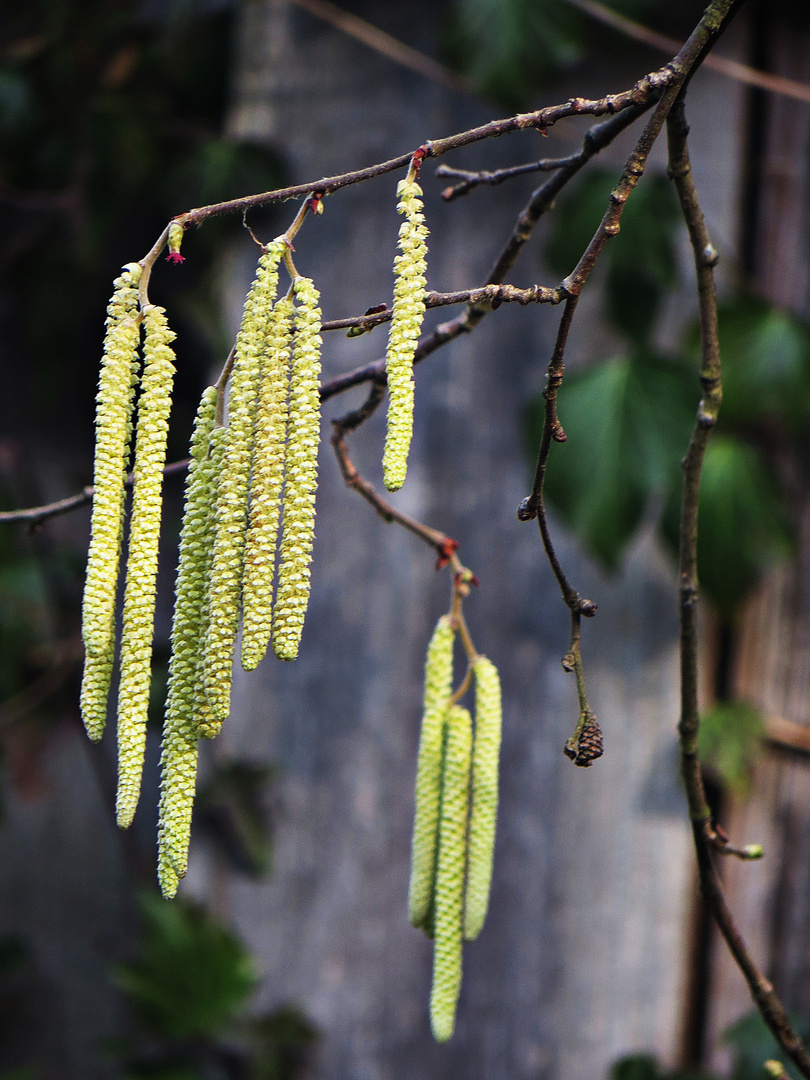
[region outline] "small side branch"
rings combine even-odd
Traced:
[[[722,398],[721,366],[713,269],[718,259],[707,232],[691,173],[683,99],[678,98],[668,120],[669,173],[674,182],[689,235],[696,266],[700,313],[702,395],[684,463],[679,560],[680,596],[681,712],[678,728],[682,770],[697,857],[702,895],[746,981],[758,1009],[777,1041],[805,1077],[810,1077],[810,1055],[791,1025],[785,1009],[769,981],[755,963],[727,905],[712,855],[716,851],[753,859],[762,853],[756,846],[734,849],[712,825],[711,814],[705,795],[698,752],[699,715],[698,706],[698,637],[697,624],[698,590],[697,561],[698,513],[702,465],[710,435],[716,423]]]
[[[496,186],[512,178],[537,172],[549,172],[576,164],[579,160],[580,153],[565,157],[542,159],[536,162],[523,164],[492,171],[471,171],[440,164],[434,173],[438,177],[458,178],[461,182],[446,188],[442,191],[442,198],[446,203],[464,195],[480,185]]]

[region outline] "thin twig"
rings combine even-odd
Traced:
[[[702,895],[746,981],[756,1005],[771,1032],[805,1077],[810,1077],[810,1056],[793,1028],[786,1012],[770,981],[754,962],[728,908],[712,857],[718,840],[705,794],[698,753],[699,714],[698,705],[698,645],[697,610],[699,597],[697,571],[697,531],[701,473],[706,447],[718,416],[722,397],[721,368],[713,269],[718,259],[706,228],[693,180],[687,146],[688,132],[682,98],[678,99],[668,119],[669,172],[675,184],[694,255],[698,285],[701,337],[701,401],[683,465],[684,472],[680,532],[680,599],[681,713],[678,728],[681,752],[681,764],[697,857]]]
[[[464,195],[479,185],[495,186],[515,177],[536,172],[549,172],[575,164],[579,161],[580,154],[573,154],[566,157],[541,159],[535,162],[508,167],[493,171],[471,171],[440,164],[434,173],[438,177],[448,177],[459,178],[461,182],[446,188],[442,192],[442,199],[447,202]]]

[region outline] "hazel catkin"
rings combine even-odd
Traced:
[[[172,645],[161,758],[161,788],[159,814],[158,876],[163,894],[169,898],[176,892],[178,879],[185,874],[197,765],[197,734],[194,715],[194,703],[201,638],[202,612],[212,538],[212,462],[210,454],[210,440],[214,428],[217,392],[213,386],[204,391],[198,410],[191,442],[189,471],[187,475],[172,628]]]
[[[137,422],[132,509],[124,603],[118,707],[118,750],[119,772],[117,802],[117,820],[122,829],[131,823],[138,801],[145,743],[150,682],[155,593],[162,500],[162,481],[174,371],[174,355],[170,345],[175,336],[168,326],[164,309],[151,305],[144,310],[144,367]]]
[[[453,706],[447,715],[447,732],[443,768],[438,852],[434,904],[434,931],[435,935],[433,977],[430,1002],[431,1027],[436,1041],[445,1042],[451,1037],[454,1027],[456,1006],[460,988],[462,967],[462,917],[472,733],[469,711],[459,706]]]
[[[107,325],[97,398],[93,509],[82,613],[82,633],[87,652],[81,699],[82,715],[88,734],[94,741],[100,739],[104,729],[115,639],[115,609],[124,509],[126,468],[131,437],[133,404],[139,361],[140,324],[138,314],[138,284],[141,273],[140,265],[132,262],[114,282],[114,291],[107,310]]]
[[[495,665],[484,656],[477,656],[473,666],[475,681],[475,732],[472,765],[472,798],[469,829],[467,878],[465,900],[464,933],[465,940],[474,940],[482,928],[488,908],[492,873],[498,802],[498,770],[501,740],[502,712],[500,679]]]
[[[383,460],[384,484],[389,491],[398,490],[404,482],[407,470],[407,460],[412,435],[414,402],[413,361],[425,310],[426,239],[428,232],[422,211],[421,188],[415,180],[404,179],[398,186],[398,212],[406,216],[400,229],[398,243],[399,253],[394,262],[396,280],[386,359],[386,369],[389,399],[386,439]]]
[[[274,652],[280,660],[293,660],[297,656],[308,603],[310,587],[310,564],[314,537],[315,505],[320,419],[319,383],[320,372],[321,322],[318,291],[310,279],[297,277],[293,285],[296,302],[288,416],[288,426],[278,581],[272,624],[272,641]]]
[[[226,443],[217,496],[216,531],[209,593],[210,610],[205,645],[204,677],[206,694],[215,722],[221,725],[229,713],[234,648],[237,631],[242,580],[245,537],[247,525],[248,493],[258,383],[266,332],[266,323],[272,309],[278,280],[278,266],[284,250],[284,241],[274,241],[260,259],[256,277],[246,299],[241,326],[237,338],[229,399]]]
[[[286,428],[287,424],[290,353],[293,305],[291,298],[284,298],[275,305],[268,328],[268,346],[261,375],[253,452],[248,532],[246,538],[242,596],[243,620],[241,653],[243,669],[253,671],[265,654],[272,630],[272,598],[280,504],[284,477]]]
[[[426,659],[423,715],[420,733],[415,790],[415,810],[411,854],[411,868],[408,899],[409,919],[414,927],[425,926],[433,901],[440,804],[444,717],[452,690],[454,632],[449,615],[440,617],[429,644]]]

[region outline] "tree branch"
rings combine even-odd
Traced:
[[[697,536],[701,470],[709,437],[716,423],[722,397],[721,371],[713,268],[718,260],[704,222],[692,176],[687,144],[688,133],[682,96],[673,108],[668,121],[669,173],[675,184],[694,254],[697,277],[700,312],[702,395],[684,463],[679,562],[680,590],[681,711],[678,728],[681,752],[681,764],[698,863],[702,895],[750,989],[753,999],[771,1032],[805,1077],[810,1077],[810,1056],[790,1023],[785,1009],[768,980],[755,963],[727,905],[711,852],[718,847],[731,855],[746,852],[749,859],[759,854],[756,848],[736,849],[727,844],[712,825],[711,812],[706,799],[698,754],[698,648],[697,609],[699,596],[697,570]]]

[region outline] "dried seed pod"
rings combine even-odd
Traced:
[[[575,734],[565,743],[564,752],[578,767],[590,767],[595,760],[602,756],[604,748],[602,732],[595,715],[589,711],[585,711],[580,717]]]
[[[162,483],[174,371],[174,355],[170,345],[175,336],[167,324],[164,309],[151,305],[144,310],[144,367],[141,392],[138,404],[132,511],[124,604],[118,712],[118,750],[119,772],[117,803],[117,820],[122,829],[130,824],[138,802],[145,741],[150,682],[155,593],[162,500]]]
[[[433,978],[430,1003],[431,1025],[434,1036],[438,1042],[446,1042],[453,1034],[456,1006],[461,983],[463,900],[472,736],[470,715],[466,709],[454,705],[447,715],[447,734],[443,768],[439,840],[434,906],[434,928],[435,936]]]
[[[449,616],[440,617],[429,644],[425,669],[424,705],[419,744],[415,791],[415,808],[408,903],[410,921],[414,927],[425,926],[433,901],[440,804],[444,717],[452,691],[454,631]]]
[[[284,298],[276,304],[268,327],[267,348],[261,379],[253,452],[249,520],[245,549],[243,592],[242,664],[245,670],[253,670],[265,655],[272,630],[272,599],[280,505],[284,474],[290,355],[292,332],[292,299]]]
[[[387,490],[398,490],[404,482],[413,426],[414,391],[413,378],[413,360],[425,310],[426,239],[428,232],[422,211],[421,188],[414,180],[400,181],[397,191],[400,198],[397,211],[407,216],[400,229],[398,245],[400,253],[394,263],[396,281],[386,360],[389,401],[387,434],[383,459],[384,482]]]
[[[118,577],[125,491],[124,485],[131,435],[133,402],[139,362],[140,325],[138,315],[138,284],[141,273],[140,264],[128,264],[114,284],[114,291],[107,310],[107,325],[97,398],[93,509],[82,615],[82,635],[89,655],[97,659],[106,658],[114,647],[115,605]],[[86,721],[91,738],[98,739],[103,730],[109,679],[102,676],[104,665],[90,664],[93,675],[85,699],[94,719]]]
[[[485,656],[478,656],[473,666],[476,685],[475,730],[472,770],[472,800],[469,829],[467,878],[465,900],[464,933],[465,940],[474,940],[479,934],[484,922],[488,907],[492,873],[498,802],[498,774],[502,721],[501,687],[497,668]]]
[[[217,396],[216,388],[209,387],[204,391],[198,410],[191,442],[190,463],[186,480],[184,510],[172,630],[172,644],[161,759],[161,792],[159,814],[158,874],[162,891],[167,898],[176,892],[178,878],[185,875],[197,766],[197,733],[194,718],[194,700],[201,640],[201,620],[213,539],[212,470],[210,439],[214,427]]]
[[[275,241],[260,258],[257,274],[246,299],[241,326],[237,337],[235,361],[231,381],[225,454],[218,487],[216,531],[210,587],[210,613],[205,645],[205,686],[207,698],[216,721],[221,724],[229,713],[234,649],[238,623],[247,517],[249,478],[258,385],[267,321],[271,312],[278,281],[278,266],[285,248],[284,241]]]
[[[320,370],[321,322],[318,292],[309,278],[295,278],[294,287],[296,305],[290,389],[285,478],[282,515],[282,538],[279,557],[278,585],[273,613],[272,640],[274,652],[279,659],[292,660],[297,657],[309,597],[311,556],[314,538],[315,504],[320,418],[319,383]]]

